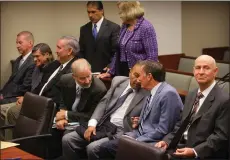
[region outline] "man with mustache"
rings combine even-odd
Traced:
[[[64,136],[62,140],[63,155],[64,159],[75,159],[75,160],[80,158],[80,153],[82,149],[86,149],[89,160],[95,157],[98,157],[97,153],[102,143],[108,141],[112,138],[118,138],[125,132],[132,131],[132,122],[131,117],[139,116],[143,105],[149,92],[140,88],[140,83],[137,82],[138,74],[136,74],[136,65],[130,70],[129,78],[127,77],[118,76],[113,78],[110,89],[107,93],[102,99],[97,106],[91,118],[86,126],[86,131],[81,134],[77,132],[72,132]],[[115,132],[100,138],[95,138],[103,134],[103,130],[99,130],[100,126],[105,126],[106,123],[109,129],[110,127],[116,128]],[[107,134],[112,130],[108,130]]]
[[[96,106],[101,99],[106,93],[107,90],[103,82],[99,79],[93,76],[92,77],[91,66],[85,59],[78,59],[72,63],[71,70],[72,68],[72,73],[68,74],[62,76],[59,83],[57,85],[61,92],[61,98],[59,107],[60,111],[56,115],[55,120],[57,129],[64,130],[68,122],[81,122],[88,121],[96,107]]]

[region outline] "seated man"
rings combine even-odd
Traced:
[[[47,44],[43,43],[40,43],[35,46],[34,46],[32,50],[32,54],[34,58],[35,64],[36,65],[34,70],[32,74],[31,90],[29,91],[34,92],[34,90],[36,90],[43,77],[47,76],[49,73],[51,69],[50,67],[50,63],[53,62],[53,57],[52,52],[50,48]],[[1,116],[5,118],[7,124],[15,124],[15,121],[19,115],[21,109],[21,105],[23,100],[23,96],[19,96],[18,98],[17,96],[17,102],[5,104],[1,106]],[[9,117],[7,116],[10,115]]]
[[[94,141],[92,139],[101,134],[106,133],[102,131],[97,131],[97,129],[105,124],[108,124],[108,133],[110,132],[109,127],[116,128],[115,132],[109,136],[116,138],[120,137],[123,133],[131,130],[131,117],[139,116],[142,107],[146,99],[145,97],[150,93],[140,88],[140,84],[136,82],[139,76],[136,72],[136,68],[135,66],[130,70],[129,78],[127,77],[118,76],[113,78],[111,86],[109,90],[99,103],[96,108],[91,118],[88,123],[88,128],[86,127],[86,131],[82,133],[85,135],[80,134],[75,131],[65,135],[62,140],[63,155],[64,159],[79,159],[79,155],[82,150],[86,148],[87,152],[88,158],[91,159],[95,157],[100,158],[97,156],[97,152],[100,146],[100,144],[109,140],[108,136],[103,136]]]
[[[155,146],[159,148],[167,149],[168,153],[173,158],[198,158],[205,159],[203,158],[216,159],[224,159],[228,157],[228,147],[229,133],[228,129],[229,110],[229,102],[230,101],[226,102],[229,98],[218,86],[215,81],[215,77],[217,74],[218,68],[216,67],[216,63],[214,59],[207,55],[202,55],[196,58],[193,72],[197,82],[200,87],[187,95],[184,108],[182,115],[182,120],[175,126],[174,130],[163,138],[163,141],[158,142]],[[180,140],[183,139],[184,134],[184,147],[177,149],[177,146]]]
[[[15,60],[12,73],[9,79],[0,91],[0,105],[9,103],[14,102],[16,101],[18,96],[22,96],[28,91],[31,89],[32,73],[34,69],[35,66],[31,52],[33,47],[34,42],[34,38],[31,32],[27,31],[21,31],[17,36],[16,43],[18,51],[21,55]]]
[[[125,135],[135,139],[138,141],[149,143],[155,143],[161,140],[167,134],[172,131],[175,125],[180,119],[180,114],[183,108],[183,104],[180,97],[177,92],[176,89],[171,86],[165,82],[165,71],[162,64],[149,60],[144,60],[146,61],[141,61],[136,64],[137,68],[136,73],[139,75],[138,80],[141,84],[141,87],[147,90],[151,90],[151,95],[148,97],[147,102],[143,108],[140,117],[134,117],[133,120],[135,129],[131,132],[124,133]],[[114,140],[102,144],[100,150],[100,158],[107,158],[110,156],[115,157],[118,145],[118,140]],[[138,121],[137,126],[135,123]]]
[[[93,111],[95,110],[96,106],[101,99],[106,93],[107,90],[103,82],[99,79],[93,76],[91,72],[91,65],[84,59],[78,59],[71,64],[72,73],[63,75],[59,81],[56,86],[57,92],[60,91],[59,99],[60,99],[59,111],[56,114],[54,120],[56,128],[52,129],[52,143],[50,143],[50,158],[55,158],[61,155],[62,151],[61,150],[61,141],[63,134],[73,131],[75,126],[67,126],[72,122],[87,122],[92,115]]]
[[[38,78],[34,78],[33,82],[32,83],[36,82],[36,87],[32,87],[31,92],[38,95],[47,97],[53,99],[57,106],[59,106],[59,102],[60,100],[59,95],[59,91],[56,90],[55,85],[60,79],[61,75],[66,74],[71,72],[70,65],[78,58],[77,54],[79,50],[79,46],[78,42],[74,37],[68,36],[63,36],[58,40],[57,45],[57,50],[56,52],[58,56],[58,60],[52,62],[48,65],[43,68],[42,70],[44,73],[42,77],[42,79],[41,77],[38,83]],[[11,124],[15,124],[16,121],[18,117],[21,107],[20,107],[23,101],[23,97],[21,97],[17,100],[17,104],[10,108],[7,113],[8,123]],[[43,45],[39,47],[36,47],[32,50],[34,50],[33,54],[35,57],[39,55],[41,59],[41,53],[42,53],[45,54],[44,50],[45,51],[49,51],[48,47],[44,45]],[[38,64],[40,63],[38,60]],[[41,52],[40,54],[39,51]]]
[[[84,59],[79,59],[72,63],[72,74],[67,74],[62,76],[58,85],[61,91],[61,96],[60,111],[56,115],[55,120],[57,129],[65,130],[64,129],[68,122],[81,122],[88,121],[95,109],[97,104],[106,93],[107,90],[103,82],[99,79],[93,76],[91,72],[91,65]]]

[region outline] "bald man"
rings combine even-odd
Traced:
[[[195,61],[193,73],[196,80],[199,86],[200,87],[187,95],[184,108],[182,115],[182,121],[176,125],[173,131],[164,137],[163,141],[158,142],[155,147],[166,149],[170,155],[171,159],[186,158],[198,158],[223,159],[227,158],[228,154],[228,125],[229,107],[226,102],[229,97],[220,89],[216,83],[215,78],[217,74],[218,70],[215,60],[211,57],[207,55],[203,55],[198,57]],[[178,149],[178,144],[182,140],[185,142],[182,148]]]
[[[64,130],[64,126],[69,122],[75,122],[88,121],[92,114],[97,104],[106,93],[107,90],[104,84],[101,80],[97,78],[92,76],[91,67],[87,60],[82,58],[73,62],[71,67],[72,71],[72,74],[67,74],[62,76],[58,85],[61,91],[62,99],[60,103],[60,111],[56,115],[56,121],[57,129]]]

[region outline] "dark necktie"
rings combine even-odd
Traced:
[[[57,75],[62,71],[63,67],[62,63],[59,67],[59,69],[56,75]]]
[[[150,93],[150,95],[147,99],[146,105],[145,105],[142,117],[140,121],[140,123],[138,127],[138,131],[140,135],[142,135],[144,130],[143,131],[143,126],[144,120],[148,114],[150,109],[151,109],[150,102],[152,96]]]
[[[129,94],[130,94],[134,91],[133,90],[132,88],[129,88],[125,94],[120,97],[119,97],[117,101],[110,111],[109,111],[104,115],[100,121],[101,122],[97,125],[101,125],[108,117],[122,105],[125,101]]]
[[[93,31],[92,32],[95,39],[96,39],[97,35],[97,25],[95,24],[93,24]]]
[[[79,103],[81,95],[81,89],[79,86],[76,90],[76,97],[74,102],[72,106],[72,111],[76,111],[77,109],[77,107]]]
[[[197,95],[193,105],[193,107],[190,112],[189,114],[182,123],[180,127],[176,133],[174,137],[170,143],[168,147],[168,149],[175,149],[181,138],[183,134],[190,125],[191,122],[193,118],[197,111],[199,104],[199,100],[205,96],[203,95],[200,91]]]

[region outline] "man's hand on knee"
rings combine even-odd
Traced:
[[[85,132],[84,134],[84,138],[88,141],[90,141],[90,138],[92,134],[95,135],[96,135],[96,127],[92,126],[89,126]]]

